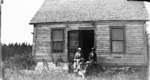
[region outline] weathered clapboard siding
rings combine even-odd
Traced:
[[[127,25],[126,28],[126,39],[127,47],[126,45],[127,53],[131,53],[144,54],[146,50],[145,37],[143,30],[144,32],[144,26],[142,25]]]
[[[50,61],[57,61],[61,56],[62,60],[67,61],[68,57],[68,46],[67,48],[68,41],[67,36],[68,36],[67,32],[73,30],[86,30],[90,29],[95,30],[95,45],[98,58],[98,62],[103,63],[109,63],[123,65],[145,65],[147,61],[147,57],[146,42],[144,29],[144,22],[136,21],[102,21],[98,22],[95,22],[93,26],[93,22],[89,23],[81,23],[83,22],[77,23],[71,23],[53,24],[40,24],[35,27],[35,37],[36,35],[34,42],[35,41],[35,50],[36,59],[46,59]],[[122,54],[116,53],[111,53],[111,50],[110,45],[111,47],[110,38],[110,27],[113,26],[124,26],[125,30],[125,53],[120,53]],[[65,30],[65,49],[64,53],[52,53],[51,50],[51,29],[53,29],[54,28],[64,28]]]
[[[95,37],[96,41],[96,49],[97,55],[101,55],[102,52],[106,53],[104,52],[110,52],[110,36],[109,29],[109,25],[105,24],[106,25],[98,25],[100,24],[96,25],[96,31],[95,32],[96,36],[95,34],[96,39]]]
[[[67,58],[66,58],[67,56],[66,51],[65,49],[64,53],[52,53],[51,50],[51,29],[54,28],[58,28],[56,27],[61,28],[65,28],[65,25],[60,24],[62,25],[55,25],[57,24],[51,25],[45,25],[39,24],[41,25],[38,25],[34,28],[36,28],[36,34],[35,32],[36,36],[35,40],[36,38],[35,42],[36,40],[35,45],[36,43],[35,48],[35,56],[37,60],[45,59],[49,61],[55,61],[59,58],[61,57],[65,62]],[[65,47],[66,49],[66,44]]]
[[[100,55],[102,56],[98,59],[100,63],[106,63],[120,65],[146,65],[146,62],[144,58],[146,57],[143,55],[133,54],[129,54],[125,53],[127,54],[114,54],[110,55],[106,54]]]
[[[145,30],[144,24],[137,24],[139,25],[135,24],[129,24],[131,25],[127,25],[126,30],[126,36],[127,34],[126,39],[126,46],[127,44],[126,49],[127,53],[131,54],[135,54],[136,55],[132,58],[136,57],[138,58],[137,59],[132,61],[135,63],[139,62],[140,63],[141,62],[142,64],[142,62],[146,64],[147,62],[147,52],[148,54],[147,50],[147,46],[146,37],[145,31],[144,28]],[[137,56],[142,56],[140,57]]]
[[[131,22],[133,21],[129,22],[124,21],[123,23],[122,21],[119,23],[114,22],[112,23],[113,22],[105,23],[101,23],[96,26],[96,46],[97,54],[99,57],[98,61],[104,63],[110,63],[122,65],[128,64],[129,65],[142,65],[147,63],[147,57],[146,42],[144,28],[145,30],[144,25],[144,23],[142,22],[137,21]],[[111,54],[110,45],[111,47],[110,42],[110,34],[109,34],[110,32],[109,27],[111,27],[112,26],[124,26],[125,28],[125,38],[126,36],[125,45],[125,52],[124,54],[112,53]]]
[[[49,37],[50,32],[50,28],[45,25],[38,25],[34,28],[36,28],[36,33],[33,33],[36,35],[35,40],[36,38],[35,43],[36,43],[35,46],[35,53],[36,59],[49,59],[48,54],[49,52],[50,54],[50,35]]]

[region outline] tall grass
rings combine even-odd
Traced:
[[[34,70],[25,70],[11,69],[7,68],[5,71],[7,72],[5,74],[6,80],[83,80],[80,76],[73,73],[68,73],[68,72],[64,70],[60,71],[55,71],[58,69],[47,71],[48,70],[44,70],[41,72]],[[146,70],[144,72],[143,68],[138,68],[141,69],[136,71],[136,72],[131,73],[127,73],[122,71],[117,73],[113,73],[113,74],[108,70],[104,72],[100,72],[96,74],[98,75],[88,75],[86,78],[86,80],[148,80],[145,78],[143,78],[148,76],[145,76],[146,72],[145,74]]]
[[[4,71],[5,77],[4,75],[4,80],[81,80],[83,79],[79,76],[73,73],[68,73],[68,71],[64,70],[59,65],[62,63],[59,63],[63,61],[59,60],[55,69],[48,69],[50,70],[42,68],[44,69],[42,71],[38,71],[30,68],[34,68],[36,65],[37,64],[33,61],[33,57],[31,56],[27,56],[21,55],[23,56],[17,55],[16,56],[11,58],[4,62]],[[111,71],[110,66],[107,71],[106,69],[104,72],[99,72],[93,75],[89,75],[85,78],[88,80],[147,80],[146,76],[147,70],[145,67],[137,68],[137,70],[136,71],[131,73],[131,72],[122,71],[118,72]],[[92,73],[91,71],[90,73]]]

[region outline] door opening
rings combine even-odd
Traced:
[[[78,47],[82,48],[82,55],[84,58],[84,59],[88,60],[89,54],[91,50],[92,47],[94,47],[94,30],[71,30],[73,31],[69,31],[68,34],[68,58],[69,62],[72,62],[73,61],[73,57],[75,52]]]
[[[83,53],[82,57],[83,56],[85,60],[88,60],[89,54],[91,50],[92,47],[94,47],[94,30],[80,30],[79,33],[79,47],[83,48],[82,49],[82,55]]]

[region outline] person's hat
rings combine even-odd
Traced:
[[[92,50],[95,50],[94,46],[93,48],[92,46]]]
[[[81,48],[79,48],[76,50],[81,50]]]

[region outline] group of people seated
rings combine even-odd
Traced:
[[[88,60],[85,60],[82,53],[81,54],[82,49],[80,48],[79,47],[75,53],[74,60],[73,64],[74,72],[77,72],[81,70],[86,68],[88,65],[89,64],[96,64],[97,62],[97,56],[95,50],[95,48],[92,48],[90,54],[89,52]],[[84,66],[83,67],[83,65],[84,65]]]

